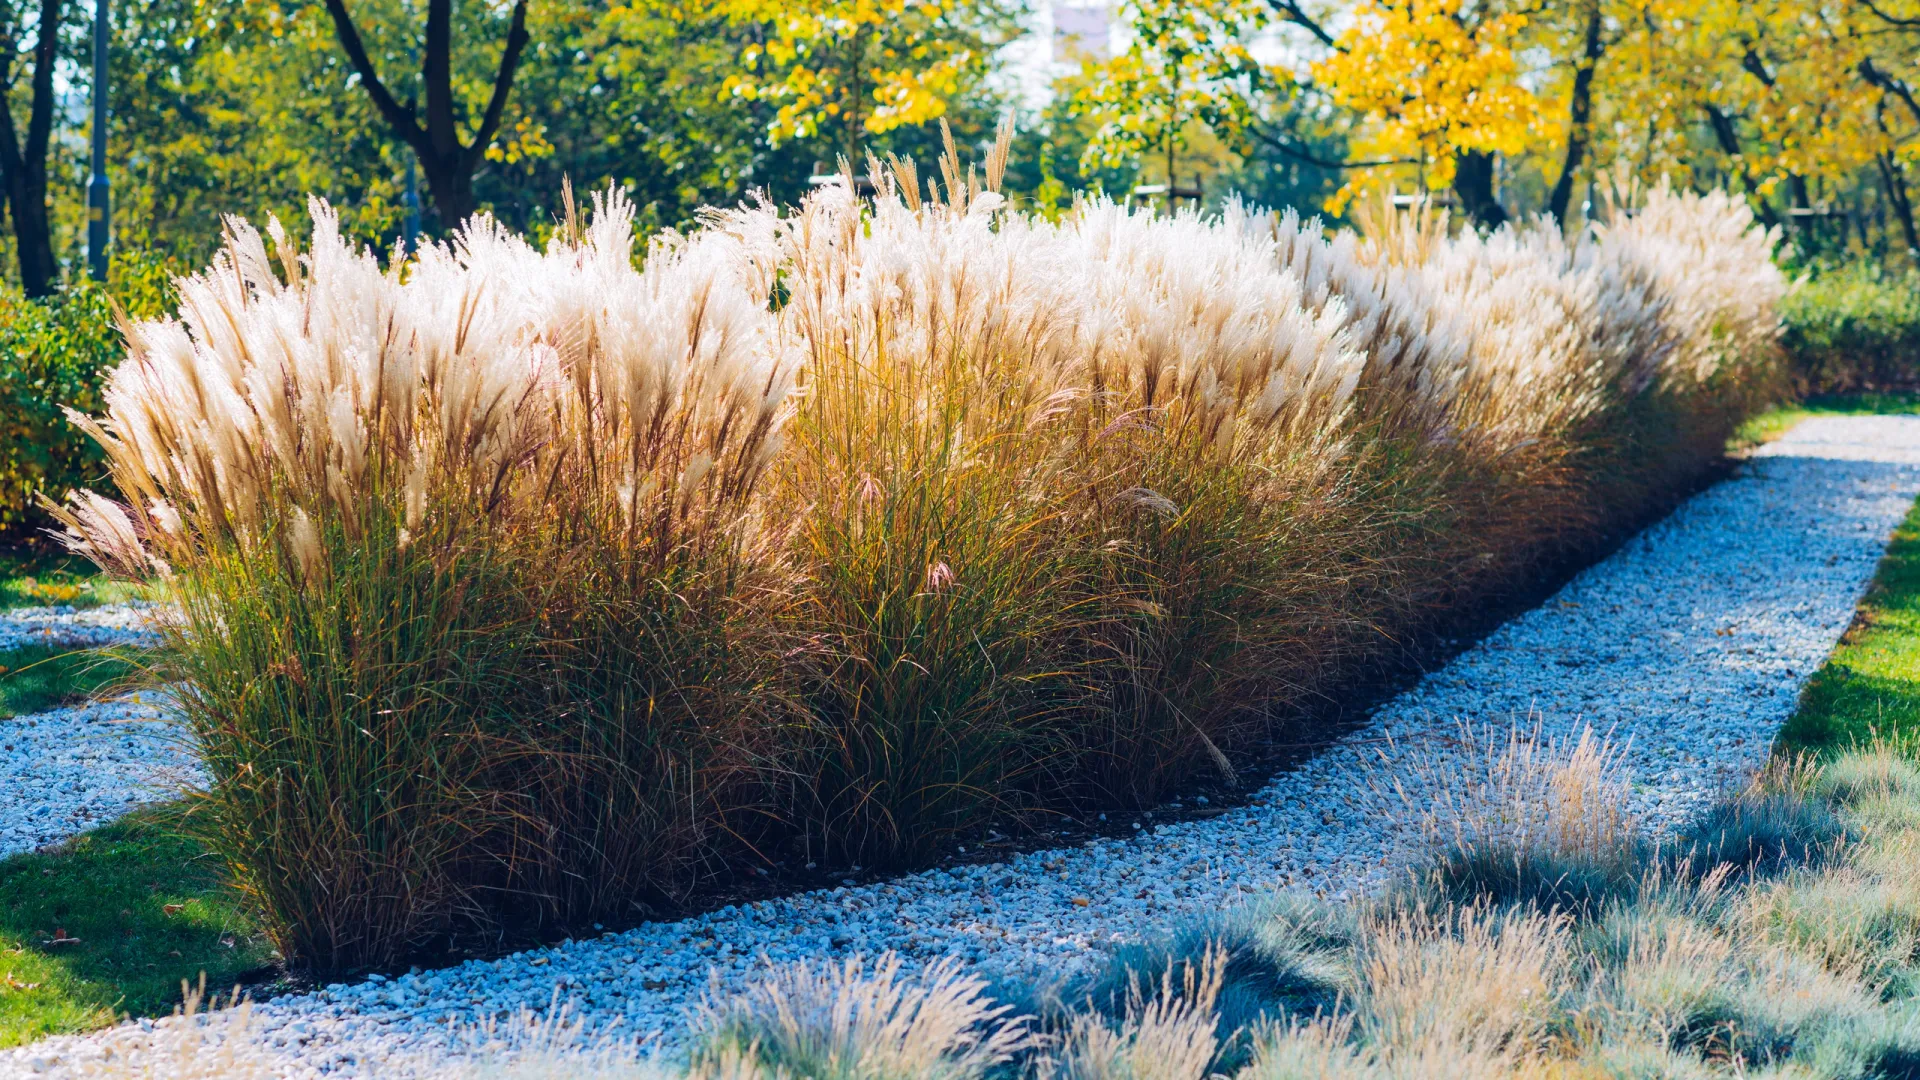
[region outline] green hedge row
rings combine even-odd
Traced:
[[[1805,389],[1814,392],[1920,388],[1920,269],[1894,274],[1872,263],[1857,263],[1816,274],[1802,281],[1781,307],[1785,346]]]

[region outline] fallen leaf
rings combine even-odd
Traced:
[[[1079,907],[1086,907],[1090,906],[1090,899],[1085,897],[1074,897],[1071,901],[1072,904]]]

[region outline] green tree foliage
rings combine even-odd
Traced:
[[[294,0],[129,0],[117,15],[113,97],[117,236],[123,245],[159,248],[197,262],[218,242],[222,214],[299,219],[309,192],[333,202],[349,232],[386,248],[402,230],[404,177],[412,150],[394,134],[364,90],[324,8]],[[769,28],[721,4],[678,4],[660,0],[534,0],[527,13],[528,42],[498,129],[484,151],[473,181],[476,202],[511,226],[539,234],[557,220],[563,178],[580,190],[613,181],[641,206],[644,226],[685,226],[703,205],[732,203],[761,188],[781,202],[798,198],[817,163],[830,163],[844,150],[842,132],[831,124],[799,137],[771,137],[783,100],[733,90],[749,51],[765,45]],[[422,94],[416,49],[425,6],[404,0],[348,0],[371,61],[397,100]],[[453,81],[463,117],[483,113],[506,34],[507,7],[458,3],[454,9]],[[948,116],[960,138],[987,137],[1006,103],[987,86],[984,58],[942,85]],[[932,156],[939,134],[931,124],[913,124],[861,138],[859,147]],[[954,22],[977,47],[985,19],[1006,30],[1005,3],[982,1],[980,18]],[[78,206],[81,177],[75,172],[59,196]],[[65,248],[75,253],[80,224],[75,216]]]

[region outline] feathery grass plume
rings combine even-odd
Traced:
[[[1052,642],[1071,621],[1088,545],[1074,543],[1077,508],[1063,497],[1061,443],[1052,433],[1077,398],[1057,377],[1069,356],[1074,314],[1067,280],[1047,272],[1043,234],[1016,221],[993,227],[1001,196],[966,181],[949,161],[945,202],[934,189],[913,208],[884,175],[869,216],[844,185],[827,187],[787,220],[765,208],[719,218],[718,227],[777,237],[784,253],[782,321],[808,352],[791,450],[779,479],[780,505],[798,521],[791,554],[803,577],[795,610],[811,764],[801,767],[815,805],[801,807],[809,832],[832,855],[866,863],[912,860],[954,833],[977,830],[994,814],[1020,805],[1034,767],[1060,749],[1051,719],[1064,677]]]
[[[1729,426],[1767,387],[1779,274],[1752,256],[1769,242],[1735,201],[1659,191],[1601,231],[1567,238],[1540,223],[1453,237],[1439,215],[1387,213],[1371,238],[1321,238],[1296,218],[1156,216],[1095,199],[1055,222],[1012,211],[998,193],[1005,134],[981,172],[950,150],[924,188],[911,162],[869,163],[874,199],[832,184],[789,215],[764,205],[710,213],[695,233],[660,237],[635,269],[630,208],[610,194],[538,252],[486,219],[394,270],[345,242],[322,205],[309,251],[236,222],[214,267],[182,283],[180,319],[138,323],[93,432],[108,449],[120,502],[78,495],[64,512],[76,546],[122,574],[174,580],[188,716],[210,757],[220,849],[278,924],[286,952],[323,968],[390,961],[464,926],[576,921],[665,900],[787,843],[864,864],[921,862],[942,844],[1028,810],[1152,803],[1200,771],[1233,780],[1234,759],[1328,689],[1673,499],[1717,460]]]
[[[781,665],[788,648],[775,619],[795,587],[781,560],[789,522],[769,519],[760,488],[782,445],[802,356],[768,311],[774,273],[771,254],[753,237],[717,232],[655,238],[642,270],[633,268],[632,209],[617,192],[596,197],[586,229],[555,239],[543,256],[501,236],[502,258],[475,252],[450,271],[485,277],[487,288],[528,292],[523,334],[552,353],[559,389],[551,405],[557,437],[532,463],[528,526],[510,537],[516,572],[541,619],[536,667],[549,673],[539,732],[526,762],[513,762],[487,787],[531,798],[542,814],[512,840],[524,877],[506,887],[543,898],[538,915],[572,921],[626,914],[633,899],[675,896],[719,868],[717,852],[741,856],[772,810],[768,777],[786,766],[777,736],[788,716]]]
[[[588,235],[538,254],[482,216],[448,245],[428,245],[403,276],[343,241],[330,208],[314,202],[312,248],[300,255],[274,222],[277,274],[259,234],[236,219],[212,268],[180,282],[181,318],[131,326],[129,355],[108,386],[106,418],[84,422],[105,447],[126,509],[109,514],[96,496],[77,496],[65,517],[74,545],[137,572],[127,527],[172,586],[182,708],[213,777],[200,818],[290,961],[328,971],[391,963],[434,936],[508,917],[575,919],[684,884],[697,868],[725,797],[760,712],[739,703],[754,686],[727,665],[753,576],[739,570],[756,533],[753,488],[774,451],[794,373],[763,304],[754,304],[738,240],[719,235],[659,247],[647,271],[630,268],[631,210],[616,196],[603,201]]]
[[[888,952],[869,965],[857,956],[840,965],[789,965],[770,969],[764,978],[733,997],[709,996],[695,1012],[694,1074],[738,1070],[741,1075],[810,1077],[823,1080],[980,1080],[1033,1045],[1025,1022],[1008,1018],[1009,1007],[996,1005],[985,996],[986,982],[965,974],[954,957],[937,961],[914,978],[903,976],[898,956]]]

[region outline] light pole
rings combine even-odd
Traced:
[[[421,207],[417,182],[417,152],[408,146],[403,203],[405,209],[403,228],[406,253],[413,254],[418,251],[418,238],[421,226]],[[409,35],[413,34],[413,0],[406,0],[404,7]],[[418,64],[417,42],[409,47],[409,61]],[[415,115],[416,99],[410,94],[407,105],[408,115]]]
[[[416,163],[417,154],[409,146],[407,154],[403,204],[405,208],[404,225],[405,248],[410,255],[418,250],[418,238],[421,226],[420,203],[417,184]],[[411,114],[414,104],[410,97],[408,109]]]
[[[108,274],[108,248],[110,233],[110,192],[106,169],[106,153],[108,106],[109,0],[96,0],[94,33],[92,151],[92,174],[88,188],[88,252],[91,277],[104,283]]]

